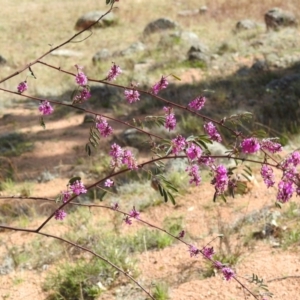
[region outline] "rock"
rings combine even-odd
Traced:
[[[145,27],[144,32],[143,32],[145,36],[149,35],[156,32],[173,29],[174,29],[180,26],[175,22],[167,18],[160,18],[156,20],[152,22],[151,22]]]
[[[0,275],[6,275],[10,273],[14,270],[15,265],[14,261],[11,256],[6,256],[2,261],[0,265]]]
[[[277,8],[271,8],[264,16],[265,22],[267,29],[267,30],[274,29],[272,30],[277,30],[281,27],[290,27],[297,26],[298,23],[294,14],[290,12],[282,10],[283,9]]]
[[[56,56],[73,57],[78,57],[84,55],[81,53],[73,50],[65,49],[58,49],[56,50],[52,52],[51,51],[51,55]]]
[[[208,10],[208,7],[205,5],[204,5],[200,7],[199,12],[201,14],[206,14]]]
[[[78,19],[75,26],[75,30],[82,30],[86,28],[95,22],[105,14],[105,12],[101,11],[92,11],[85,14]],[[109,13],[109,14],[102,18],[99,22],[94,25],[95,28],[103,28],[112,26],[116,24],[117,20],[114,14],[113,13]]]
[[[251,70],[258,73],[262,71],[267,71],[268,69],[268,65],[266,61],[264,60],[259,60],[259,59],[255,61],[251,67]]]
[[[208,50],[208,48],[200,42],[199,38],[194,32],[182,31],[184,32],[178,31],[175,32],[162,34],[162,35],[158,43],[158,48],[160,48],[164,50],[170,50],[168,49],[174,50],[178,50],[178,52],[183,53],[183,59],[185,58],[184,56],[189,49],[193,46],[196,47],[194,48],[199,47],[203,50]]]
[[[298,81],[300,81],[300,74],[298,73],[295,74],[287,75],[279,79],[273,80],[269,83],[267,85],[267,89],[270,90],[282,90],[286,89],[292,84]]]
[[[209,57],[207,54],[208,49],[204,44],[200,43],[196,46],[192,46],[189,50],[187,54],[188,58],[188,60],[192,61],[196,61],[195,60],[204,62],[207,64],[209,61]]]
[[[242,20],[238,22],[237,22],[235,30],[239,32],[240,31],[255,29],[259,26],[258,25],[255,21],[249,19],[246,19]]]
[[[125,56],[125,55],[129,55],[144,51],[146,50],[146,48],[145,44],[144,44],[140,42],[136,42],[132,44],[126,49],[121,51],[120,54],[120,55]]]
[[[114,54],[107,49],[105,48],[99,51],[93,56],[92,60],[94,64],[100,61],[102,61],[112,57],[113,55]]]
[[[1,54],[0,56],[0,65],[4,65],[8,62],[7,61]]]

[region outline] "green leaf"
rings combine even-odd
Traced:
[[[179,81],[182,81],[180,80],[182,79],[177,76],[173,74],[169,74]]]
[[[163,190],[160,184],[158,184],[159,192],[160,190],[160,195],[163,196]]]
[[[177,204],[176,203],[174,196],[169,192],[167,192],[170,198],[173,205]]]
[[[110,4],[111,0],[106,0],[106,3],[107,5]]]
[[[44,130],[46,128],[45,123],[43,117],[40,117],[40,124],[43,128]]]
[[[77,176],[75,177],[74,177],[69,180],[69,184],[71,185],[76,181],[81,181],[81,177]]]
[[[165,190],[163,188],[162,192],[163,190],[164,201],[167,202],[168,200],[168,196]]]
[[[88,142],[85,147],[86,153],[87,151],[88,156],[91,156],[91,148]]]

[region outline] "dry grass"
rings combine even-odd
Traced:
[[[293,0],[283,3],[279,0],[258,1],[236,1],[214,0],[207,3],[209,10],[207,15],[190,18],[182,18],[177,15],[178,11],[197,8],[206,3],[194,0],[190,1],[160,0],[147,1],[143,0],[120,2],[119,9],[114,10],[120,20],[118,26],[101,30],[94,30],[92,37],[81,43],[73,43],[64,47],[81,52],[82,56],[69,58],[49,56],[44,60],[69,71],[75,71],[74,64],[79,64],[84,66],[90,77],[101,78],[105,76],[110,63],[94,67],[90,58],[102,48],[107,48],[113,51],[121,50],[127,47],[132,43],[142,38],[142,32],[147,23],[159,17],[168,17],[176,21],[186,30],[194,31],[207,44],[213,48],[216,44],[232,35],[232,30],[236,22],[243,18],[251,18],[258,21],[263,22],[263,14],[270,8],[276,6],[298,12],[299,4],[298,0]],[[1,76],[3,78],[50,49],[51,45],[56,45],[74,34],[74,25],[79,16],[86,12],[94,10],[106,10],[105,1],[94,0],[82,1],[67,0],[63,1],[54,0],[41,2],[18,0],[11,1],[1,0],[2,20],[0,46],[1,54],[9,60],[8,66],[2,67]],[[31,92],[44,95],[57,95],[73,86],[73,79],[54,70],[48,70],[40,66],[35,66],[34,71],[38,79],[36,80],[30,78]],[[2,85],[14,90],[18,82],[25,79],[28,73],[24,72],[15,78]],[[130,77],[139,75],[130,73]]]

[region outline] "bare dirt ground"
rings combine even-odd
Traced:
[[[175,207],[170,204],[164,204],[149,209],[142,214],[142,218],[160,227],[163,219],[167,216],[184,216],[184,228],[189,234],[188,241],[200,247],[205,245],[222,232],[222,224],[233,224],[245,216],[266,207],[271,211],[279,210],[274,208],[275,190],[267,189],[258,177],[258,182],[246,195],[239,195],[234,199],[230,198],[227,203],[212,203],[213,188],[207,181],[197,188],[191,188],[187,194],[178,198],[178,203]],[[159,251],[148,251],[138,256],[140,273],[138,280],[142,282],[154,282],[163,280],[170,285],[170,298],[175,300],[198,299],[251,299],[235,281],[227,282],[218,274],[214,277],[202,279],[200,275],[205,266],[203,258],[190,258],[187,246],[182,244],[176,244]],[[237,264],[234,268],[238,275],[238,279],[247,285],[251,290],[255,290],[254,286],[249,285],[243,278],[255,273],[267,283],[270,291],[274,294],[273,299],[297,298],[299,294],[299,268],[300,264],[299,253],[299,245],[287,251],[277,246],[272,238],[254,242],[251,246],[244,244],[246,236],[253,231],[260,230],[266,221],[260,221],[250,227],[241,227],[237,232],[228,237],[232,248],[239,247],[241,253]],[[65,120],[53,122],[46,122],[47,130],[35,126],[33,121],[23,123],[22,130],[31,135],[48,137],[45,141],[38,141],[34,143],[34,149],[29,153],[25,153],[13,160],[17,167],[19,174],[25,174],[29,179],[46,170],[54,171],[56,166],[72,164],[78,155],[78,149],[83,149],[85,142],[84,136],[88,133],[88,127],[82,126],[83,116],[74,115]],[[1,283],[0,294],[3,299],[45,299],[47,295],[41,290],[41,285],[46,275],[54,266],[50,265],[49,269],[41,271],[18,269],[6,276],[0,276]],[[66,168],[59,177],[46,183],[34,183],[32,195],[37,196],[55,197],[64,188],[71,172]],[[5,245],[21,245],[30,241],[32,235],[26,233],[1,231],[1,253],[5,253]],[[119,286],[105,293],[98,299],[116,299]],[[53,233],[63,229],[52,221],[47,231]],[[34,110],[23,111],[23,116],[27,114],[37,121],[37,116]],[[77,133],[65,139],[64,128],[68,128]],[[36,227],[44,218],[37,217],[30,225],[31,228]],[[130,288],[123,299],[132,299],[137,296],[130,296],[134,288]],[[219,239],[212,242],[216,252],[220,249]],[[106,211],[93,211],[93,217],[102,216]],[[143,299],[139,292],[139,299]],[[138,227],[143,225],[134,225]]]

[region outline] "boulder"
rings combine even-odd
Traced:
[[[266,12],[264,16],[265,22],[267,29],[268,30],[272,29],[273,30],[277,30],[281,28],[279,27],[290,27],[297,26],[298,23],[294,14],[290,12],[282,10],[283,9],[277,8],[273,8]]]
[[[91,11],[81,16],[77,21],[75,26],[75,30],[82,30],[90,26],[105,14],[105,12],[101,11]],[[95,28],[103,28],[115,25],[117,23],[117,19],[113,13],[108,13],[110,14],[105,15],[99,22],[94,25]]]
[[[248,30],[255,29],[259,26],[258,25],[255,21],[248,19],[243,19],[245,20],[241,20],[236,23],[236,28],[235,26],[236,31],[243,31]]]
[[[192,46],[189,50],[187,54],[188,58],[188,60],[193,61],[198,60],[196,61],[201,61],[207,64],[209,61],[209,57],[207,53],[208,49],[204,44],[200,43],[199,42],[197,46]]]
[[[0,65],[4,65],[8,62],[7,61],[1,54],[0,56]]]
[[[125,49],[120,52],[120,55],[124,56],[127,55],[136,54],[134,53],[142,52],[146,50],[146,45],[141,42],[136,42],[132,44],[127,48]]]
[[[95,54],[92,58],[93,63],[96,64],[97,62],[105,60],[113,56],[112,51],[111,53],[108,49],[104,48],[105,49],[102,49]]]
[[[174,29],[180,26],[175,22],[167,18],[160,18],[152,22],[148,23],[144,30],[144,35],[146,36],[156,32],[173,29]]]

